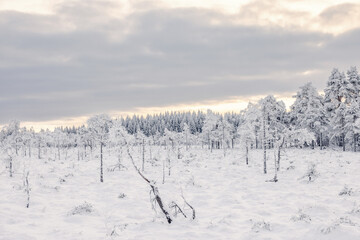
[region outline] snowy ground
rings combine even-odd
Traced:
[[[122,163],[129,169],[111,172],[106,169],[117,162],[116,154],[105,153],[105,170],[104,183],[99,183],[99,161],[95,151],[92,159],[77,160],[77,154],[69,154],[68,159],[53,160],[54,153],[49,153],[45,159],[18,160],[14,167],[16,174],[10,179],[3,161],[0,166],[0,239],[8,240],[31,239],[318,239],[360,239],[360,153],[343,152],[330,150],[289,149],[284,153],[277,183],[265,182],[273,177],[273,166],[272,151],[268,161],[269,171],[267,175],[262,174],[262,150],[250,152],[250,164],[246,167],[242,152],[237,149],[229,150],[224,158],[222,149],[211,153],[207,150],[194,149],[184,154],[183,158],[178,160],[173,156],[171,176],[166,176],[165,184],[162,184],[162,161],[166,156],[166,149],[152,149],[153,160],[145,162],[145,175],[156,181],[162,198],[167,204],[174,200],[182,206],[181,189],[187,201],[196,208],[196,220],[186,219],[178,216],[170,226],[159,212],[155,213],[151,206],[148,185],[135,171],[124,151]],[[31,198],[29,210],[26,206],[26,195],[23,188],[23,165],[24,161],[30,171]],[[319,176],[311,183],[304,177],[310,163],[315,163]],[[138,165],[141,165],[141,155],[135,147],[133,153]],[[347,194],[339,195],[344,189],[345,184],[349,190]],[[149,160],[149,150],[145,154]]]

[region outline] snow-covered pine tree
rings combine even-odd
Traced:
[[[350,97],[347,102],[346,108],[345,119],[344,118],[345,124],[344,128],[346,133],[345,138],[353,147],[353,151],[356,152],[357,150],[358,140],[359,134],[357,133],[356,122],[360,117],[360,76],[358,72],[356,67],[351,67],[347,72],[347,79],[348,89]]]
[[[357,150],[358,139],[358,135],[356,123],[357,121],[360,117],[360,107],[358,101],[357,101],[353,99],[350,104],[346,107],[344,121],[345,121],[344,128],[345,134],[346,132],[345,138],[353,147],[353,151],[356,152]]]
[[[340,73],[338,69],[334,68],[328,80],[327,85],[324,91],[325,92],[324,103],[325,110],[331,126],[331,139],[337,139],[338,144],[343,147],[344,152],[345,150],[345,118],[346,106],[350,98],[348,88],[348,82],[346,78],[344,73]]]
[[[347,79],[351,87],[351,94],[357,98],[359,98],[360,88],[360,76],[356,67],[354,66],[352,66],[347,72]]]
[[[323,136],[326,131],[327,125],[327,121],[324,108],[323,99],[318,93],[315,87],[314,88],[310,82],[302,86],[295,96],[295,101],[291,107],[290,118],[290,124],[296,129],[306,129],[316,135],[318,144],[322,150],[323,142]],[[311,145],[314,146],[314,140]]]

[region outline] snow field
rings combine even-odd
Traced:
[[[196,220],[186,219],[179,215],[172,224],[168,224],[158,208],[154,211],[150,202],[150,188],[142,178],[135,172],[124,150],[121,157],[123,165],[128,168],[120,171],[106,170],[118,162],[116,149],[105,150],[104,163],[104,183],[99,182],[99,160],[96,148],[92,157],[78,161],[75,152],[68,154],[68,159],[53,160],[51,150],[42,160],[22,158],[16,159],[14,167],[15,173],[13,178],[9,177],[4,162],[1,166],[0,183],[0,240],[31,239],[360,239],[360,233],[360,159],[357,153],[330,150],[286,149],[283,153],[279,175],[279,183],[265,182],[274,176],[272,149],[268,161],[268,174],[262,174],[262,150],[251,150],[249,163],[246,167],[243,150],[235,149],[228,150],[224,158],[222,150],[191,149],[187,152],[183,149],[183,159],[177,159],[176,154],[171,153],[171,176],[166,168],[165,184],[162,184],[162,165],[168,154],[163,147],[152,147],[152,155],[153,159],[149,160],[149,149],[146,153],[145,175],[156,182],[163,200],[167,204],[175,200],[182,208],[181,190],[186,200],[196,209]],[[31,189],[30,208],[26,208],[26,196],[23,186],[23,170],[25,164],[30,173],[30,183]],[[314,181],[309,182],[305,175],[311,162],[315,164],[319,175]],[[141,152],[134,146],[131,150],[138,166],[141,166]],[[186,214],[191,217],[191,210],[185,207]]]

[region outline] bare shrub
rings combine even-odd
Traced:
[[[299,209],[298,213],[296,213],[298,214],[294,216],[290,219],[295,222],[303,221],[308,223],[311,222],[311,217],[307,214],[303,213],[302,209]]]
[[[352,188],[349,188],[346,184],[343,189],[340,191],[339,195],[342,196],[349,196],[353,195],[354,192],[353,192]]]
[[[94,212],[94,208],[93,208],[92,204],[89,203],[85,201],[84,203],[73,208],[69,213],[69,215],[88,215]]]

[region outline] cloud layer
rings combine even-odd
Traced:
[[[119,111],[130,112],[138,108],[183,104],[213,100],[224,100],[231,97],[291,93],[304,83],[311,80],[318,87],[322,88],[333,66],[345,70],[352,65],[359,66],[360,38],[360,29],[355,27],[341,34],[335,35],[299,26],[294,27],[290,24],[270,24],[255,23],[250,19],[255,19],[263,5],[250,4],[242,7],[237,14],[230,14],[211,9],[199,8],[163,8],[150,3],[136,5],[137,10],[125,15],[120,15],[128,6],[111,2],[81,1],[55,5],[54,14],[49,15],[33,14],[14,11],[0,11],[0,110],[0,124],[14,117],[23,121],[41,121],[88,115],[102,112]],[[313,18],[318,20],[313,25],[325,23],[334,28],[345,18],[352,19],[359,15],[360,9],[358,5],[348,3],[329,7]],[[291,13],[269,8],[269,12],[280,16]],[[299,19],[309,13],[295,12],[292,18]],[[260,1],[266,6],[266,1]]]

